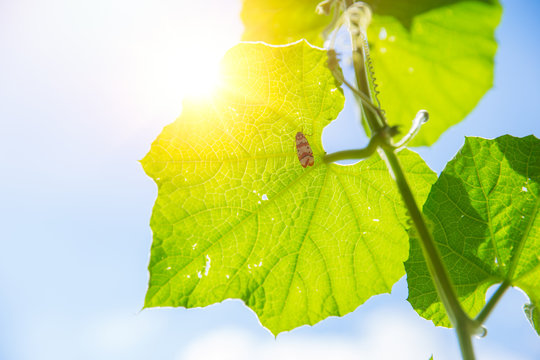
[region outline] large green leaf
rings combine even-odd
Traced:
[[[540,141],[533,136],[518,138],[506,135],[493,140],[477,138],[467,138],[464,146],[453,160],[449,162],[432,189],[423,209],[425,216],[432,226],[434,238],[456,288],[458,296],[466,311],[472,316],[476,316],[484,304],[486,291],[491,285],[505,281],[527,293],[534,305],[540,298],[540,218],[538,211],[540,204]],[[421,315],[432,320],[437,325],[450,325],[431,281],[417,239],[411,241],[410,258],[406,263],[407,277],[409,285],[409,301]],[[529,312],[538,332],[538,313],[531,308]]]
[[[327,53],[301,42],[283,47],[273,47],[261,44],[240,44],[228,52],[223,61],[223,83],[210,99],[185,101],[182,115],[172,124],[165,127],[142,162],[144,169],[158,184],[158,194],[151,221],[154,237],[149,268],[150,281],[144,307],[167,306],[201,307],[230,298],[241,299],[256,312],[262,324],[276,334],[306,324],[313,324],[329,316],[346,314],[375,294],[389,292],[392,286],[404,273],[403,261],[408,257],[407,216],[384,162],[376,155],[351,167],[323,163],[322,130],[342,109],[344,97],[326,65]],[[423,202],[436,176],[414,152],[402,151],[400,157],[415,186],[417,197]],[[311,144],[315,165],[303,169],[296,154],[295,134],[302,130]]]
[[[493,61],[497,45],[494,38],[494,31],[500,19],[501,9],[497,1],[483,0],[421,0],[417,1],[385,0],[365,1],[370,4],[374,12],[373,20],[368,32],[375,74],[380,92],[379,99],[392,125],[400,125],[405,129],[409,128],[414,115],[421,109],[429,110],[431,119],[413,141],[412,145],[431,145],[449,127],[461,121],[476,105],[484,94],[491,88],[493,80]],[[242,15],[246,28],[243,39],[265,41],[276,44],[304,38],[322,45],[322,38],[318,35],[330,21],[332,17],[317,15],[314,10],[319,0],[293,2],[282,0],[265,1],[259,0],[245,0]]]

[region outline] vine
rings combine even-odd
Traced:
[[[375,294],[385,293],[404,274],[403,262],[409,285],[409,301],[419,314],[434,321],[436,325],[454,326],[463,360],[475,360],[472,336],[486,336],[485,321],[510,285],[520,287],[532,298],[525,311],[537,333],[540,317],[536,309],[540,293],[540,241],[535,234],[540,194],[540,142],[533,135],[521,139],[505,136],[492,140],[468,138],[464,147],[437,178],[420,157],[406,148],[413,143],[430,144],[444,126],[449,127],[456,119],[445,120],[440,105],[455,106],[443,96],[431,101],[425,93],[426,107],[416,105],[425,100],[403,96],[390,97],[393,66],[378,85],[373,67],[380,58],[370,54],[370,45],[382,52],[387,31],[382,27],[379,42],[367,42],[371,21],[382,21],[367,3],[348,0],[326,0],[316,6],[317,14],[332,16],[330,21],[309,20],[329,39],[326,51],[302,41],[276,46],[259,43],[243,43],[233,48],[223,60],[223,85],[207,99],[185,99],[182,117],[164,129],[142,162],[146,173],[155,179],[159,189],[151,223],[154,234],[150,264],[150,284],[144,306],[204,306],[230,298],[239,298],[257,313],[262,324],[276,334],[306,324],[314,324],[329,316],[347,314]],[[359,106],[362,123],[370,139],[366,147],[327,154],[321,143],[322,129],[338,116],[344,101],[341,84],[350,89]],[[496,4],[472,2],[466,6],[456,5],[452,12],[462,17],[483,15],[487,19],[479,24],[496,24],[499,15]],[[336,46],[337,32],[345,26],[351,40],[353,82],[343,75]],[[289,28],[277,27],[255,39],[281,43],[290,40]],[[409,130],[397,140],[405,124],[402,107],[422,109],[417,111]],[[502,284],[485,304],[473,300],[484,296],[487,285]],[[492,38],[488,38],[478,52],[479,60],[490,56]],[[410,25],[401,12],[394,22],[396,33]],[[293,13],[279,8],[267,13],[286,17]],[[363,160],[350,167],[335,163],[347,159]],[[490,87],[478,81],[476,93],[479,97]],[[502,220],[519,216],[521,220],[509,227]],[[474,103],[468,96],[460,98],[468,110]],[[424,8],[411,10],[412,17],[428,11]],[[428,285],[417,280],[428,276],[433,281]],[[406,74],[411,75],[417,70],[409,63]],[[401,33],[405,41],[413,42],[406,31]],[[434,2],[434,8],[450,5]],[[474,271],[462,264],[474,264]],[[428,128],[436,120],[438,127]]]

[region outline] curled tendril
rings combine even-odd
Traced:
[[[331,11],[331,9],[335,2],[335,0],[326,0],[319,3],[316,8],[316,13],[320,15],[329,15]]]
[[[414,137],[419,131],[422,125],[429,120],[429,113],[425,110],[420,110],[416,115],[412,122],[412,125],[408,133],[396,144],[394,146],[398,149],[405,147]]]
[[[336,51],[333,48],[327,51],[328,57],[328,64],[329,68],[333,73],[336,78],[343,83],[361,100],[362,104],[375,113],[375,115],[381,119],[383,119],[384,115],[381,109],[373,104],[371,100],[364,94],[357,89],[344,78],[342,74],[338,69],[339,61]]]
[[[349,31],[353,40],[353,49],[356,51],[362,50],[365,64],[366,71],[372,90],[373,97],[378,108],[382,108],[378,97],[379,93],[377,82],[374,71],[373,62],[371,58],[367,34],[367,30],[372,18],[372,11],[368,4],[361,2],[356,2],[349,7],[344,14]],[[380,111],[384,113],[384,109]]]
[[[344,13],[344,18],[352,37],[356,39],[363,34],[364,36],[367,32],[367,29],[371,21],[372,17],[372,13],[371,9],[367,3],[361,2],[356,2],[347,8]]]
[[[333,31],[340,26],[339,22],[340,18],[340,14],[344,9],[344,4],[343,0],[325,0],[318,4],[315,10],[317,14],[322,15],[330,15],[333,11],[333,17],[331,21],[328,25],[322,32],[323,38],[326,40]]]
[[[365,2],[358,2],[353,4],[344,10],[342,15],[335,24],[335,30],[329,43],[329,66],[333,71],[335,76],[354,92],[357,97],[359,97],[363,105],[370,109],[382,121],[385,117],[384,112],[381,108],[380,103],[377,97],[378,92],[374,74],[372,62],[369,53],[369,48],[367,40],[367,28],[371,21],[372,13],[370,8]],[[377,105],[376,106],[368,95],[363,93],[349,83],[336,71],[338,61],[335,52],[335,44],[337,33],[337,29],[343,25],[346,25],[350,33],[354,52],[362,52],[364,57],[368,76]],[[343,2],[337,0],[336,2],[343,5]],[[328,4],[324,2],[320,4]]]
[[[327,0],[319,4],[317,8],[318,13],[324,13],[329,10],[329,5],[338,4],[337,8],[341,7],[343,12],[340,18],[335,22],[334,27],[337,31],[342,25],[346,25],[351,35],[353,42],[353,48],[356,52],[360,46],[362,49],[364,40],[362,39],[367,37],[367,28],[371,21],[372,13],[369,5],[363,2],[357,2],[344,9],[344,3],[340,0]],[[330,48],[334,49],[335,42],[337,34],[335,30],[330,41]]]
[[[367,37],[363,35],[363,47],[366,67],[366,71],[368,75],[372,88],[373,96],[378,107],[381,108],[381,105],[378,96],[380,92],[378,89],[377,79],[375,75],[372,58],[371,57]],[[384,110],[381,111],[384,113]]]
[[[334,31],[329,43],[328,58],[328,65],[336,78],[347,86],[361,101],[364,106],[375,114],[384,125],[386,117],[383,109],[382,111],[378,96],[379,92],[374,73],[373,64],[369,50],[369,44],[367,40],[367,29],[371,21],[372,15],[372,11],[368,4],[361,2],[356,2],[345,9],[339,19],[332,24]],[[351,36],[353,51],[362,53],[364,60],[367,74],[371,88],[372,96],[376,103],[376,105],[368,95],[360,91],[346,80],[338,69],[339,59],[335,50],[335,43],[337,35],[337,31],[342,25],[346,25]],[[412,125],[408,133],[396,144],[390,146],[396,149],[404,148],[414,137],[419,131],[421,126],[430,119],[427,110],[420,110],[413,120]],[[324,9],[329,14],[329,9],[337,4],[336,9],[340,4],[343,8],[345,3],[341,0],[326,0],[319,4],[317,10],[320,14]],[[398,133],[397,127],[386,127],[392,129],[392,133],[388,134],[390,139]],[[337,13],[340,10],[334,9]]]

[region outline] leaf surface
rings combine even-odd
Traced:
[[[267,43],[277,45],[290,43],[302,39],[304,39],[313,44],[322,46],[323,42],[322,33],[324,29],[331,21],[331,16],[318,15],[315,10],[320,1],[315,0],[297,0],[293,1],[279,0],[244,0],[241,15],[242,20],[245,26],[244,33],[241,40],[252,41],[263,41]]]
[[[380,93],[378,97],[390,123],[408,129],[416,113],[422,109],[428,110],[431,119],[413,141],[412,146],[432,145],[446,129],[464,119],[492,86],[494,59],[497,45],[494,36],[494,31],[500,20],[501,8],[496,0],[422,0],[411,2],[392,0],[372,0],[366,2],[370,4],[374,13],[368,33],[375,75]],[[308,0],[291,2],[283,0],[264,1],[260,0],[245,0],[242,15],[246,28],[244,35],[245,40],[260,40],[275,44],[281,44],[304,38],[322,45],[320,33],[331,21],[331,16],[317,15],[314,10],[319,1]]]
[[[306,324],[314,324],[329,316],[343,316],[374,295],[390,291],[392,286],[404,273],[403,262],[408,256],[408,243],[406,213],[384,162],[376,156],[351,166],[327,164],[321,160],[325,154],[321,141],[322,128],[336,117],[343,106],[343,95],[327,65],[327,52],[301,42],[278,48],[252,43],[240,44],[229,51],[223,61],[223,84],[209,100],[185,100],[182,115],[173,123],[165,127],[142,162],[144,169],[158,184],[158,194],[151,221],[154,238],[151,251],[149,287],[144,307],[169,306],[200,307],[232,298],[243,300],[258,316],[262,324],[275,334]],[[419,156],[411,151],[401,151],[400,157],[416,187],[416,196],[423,201],[436,177]],[[312,147],[315,164],[303,169],[296,154],[295,134],[302,131]]]
[[[539,301],[535,301],[524,305],[524,310],[527,317],[527,318],[539,336],[540,334],[540,313],[537,305]]]
[[[434,238],[464,308],[470,316],[476,316],[485,303],[486,290],[492,285],[506,281],[526,292],[534,305],[540,297],[540,218],[538,211],[540,204],[540,141],[532,135],[524,138],[517,138],[507,135],[491,140],[476,138],[467,138],[465,144],[455,158],[449,162],[432,189],[422,211],[432,227]],[[432,283],[417,240],[412,238],[410,256],[406,264],[407,277],[409,286],[409,301],[419,314],[431,320],[437,325],[450,326],[449,321]],[[538,312],[531,307],[530,317],[538,332]]]
[[[388,5],[380,8],[374,4],[374,11],[382,15],[375,17],[368,34],[371,44],[371,52],[380,93],[379,98],[391,124],[400,125],[407,129],[418,110],[425,109],[430,113],[430,121],[423,126],[421,131],[412,142],[411,146],[432,145],[446,129],[464,119],[474,108],[485,93],[492,87],[493,79],[494,56],[497,46],[494,36],[494,31],[500,20],[501,9],[496,3],[487,1],[440,1],[420,1],[411,6],[401,2],[391,2],[395,5],[393,9]]]

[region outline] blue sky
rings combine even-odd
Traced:
[[[237,42],[242,31],[239,1],[117,1],[20,0],[0,2],[0,153],[2,165],[0,215],[0,359],[150,359],[313,359],[337,357],[344,359],[429,358],[432,352],[440,359],[456,359],[458,350],[452,331],[435,328],[417,316],[405,300],[406,288],[404,280],[395,285],[393,294],[375,297],[351,314],[280,335],[276,340],[260,326],[255,315],[238,301],[229,301],[202,309],[151,309],[140,311],[146,289],[151,232],[148,224],[157,189],[138,164],[163,126],[175,119],[181,111],[180,100],[193,83],[206,81],[225,50]],[[539,99],[540,9],[539,1],[504,1],[503,21],[496,34],[500,44],[496,60],[495,86],[466,120],[447,131],[433,147],[418,150],[434,170],[440,171],[462,145],[464,136],[494,137],[508,133],[517,136],[540,135]],[[476,342],[479,359],[540,359],[540,342],[520,310],[526,297],[516,290],[507,293],[487,324],[489,336]],[[329,150],[356,146],[352,137],[336,140],[336,130],[345,125],[336,124],[325,133],[324,141]]]

